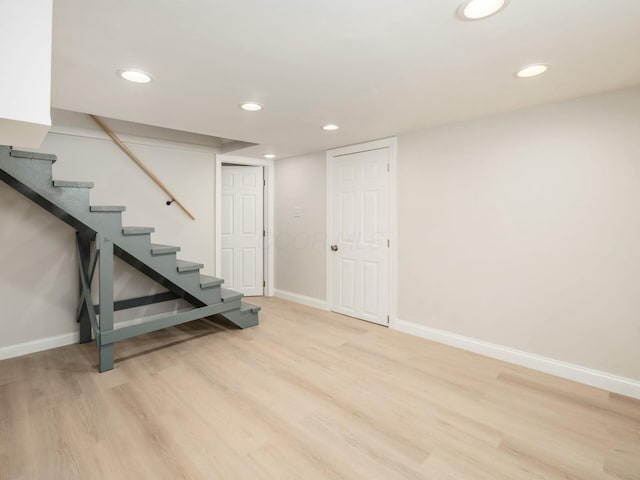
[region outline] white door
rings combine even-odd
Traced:
[[[263,295],[263,246],[264,238],[263,215],[263,168],[247,166],[222,166],[221,225],[221,268],[224,286],[249,296]]]
[[[330,157],[331,204],[330,237],[332,307],[333,311],[388,326],[389,292],[389,177],[388,168],[390,152],[389,147]]]

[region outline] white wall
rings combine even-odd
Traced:
[[[476,339],[623,377],[640,380],[640,127],[640,88],[608,93],[398,136],[398,317],[403,321]],[[326,231],[324,204],[298,224],[291,217],[291,207],[302,201],[325,202],[324,154],[317,154],[276,162],[277,208],[276,215],[279,235]],[[276,287],[309,296],[324,295],[325,251],[289,248],[278,250]]]
[[[84,115],[59,112],[54,118],[53,132],[47,135],[39,151],[58,154],[53,171],[55,179],[95,181],[95,187],[91,193],[91,203],[95,205],[126,205],[127,209],[123,216],[124,225],[156,227],[152,242],[182,246],[179,258],[205,263],[204,273],[213,275],[215,271],[214,224],[214,198],[215,154],[220,152],[218,148],[128,135],[121,135],[128,145],[195,215],[196,221],[192,220],[175,205],[166,206],[167,196]],[[71,342],[75,337],[78,328],[74,318],[77,303],[78,285],[74,230],[0,181],[0,238],[3,247],[0,253],[3,272],[0,276],[0,358],[26,349]],[[129,298],[165,290],[122,262],[116,264],[115,299]],[[116,322],[154,313],[179,306],[179,301],[117,313]],[[36,341],[35,345],[22,348],[20,344]],[[44,340],[60,336],[58,340]]]
[[[0,145],[18,145],[32,147],[38,147],[51,125],[50,114],[52,24],[52,0],[0,0],[0,16],[2,23],[0,30],[0,114]]]
[[[275,161],[275,207],[276,211],[275,289],[315,299],[326,299],[326,165],[324,152],[290,158]],[[296,208],[300,214],[295,213]]]
[[[634,379],[640,378],[640,89],[632,89],[570,101],[406,135],[399,136],[398,205],[399,245],[399,318],[408,321]]]

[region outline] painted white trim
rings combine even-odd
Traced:
[[[389,184],[389,240],[390,244],[389,251],[389,316],[390,322],[388,326],[391,326],[391,319],[396,318],[397,312],[397,221],[397,137],[391,137],[334,149],[326,151],[326,213],[327,248],[326,257],[326,270],[327,274],[326,283],[327,298],[326,302],[330,311],[333,304],[332,291],[332,267],[331,254],[328,247],[333,236],[332,217],[332,160],[336,157],[365,151],[389,148],[389,165],[390,169]]]
[[[397,207],[397,137],[392,137],[389,142],[390,156],[389,154],[390,176],[389,207],[390,214],[389,223],[390,228],[389,235],[390,244],[389,261],[389,272],[390,276],[389,281],[389,328],[393,319],[397,318],[397,299],[398,273],[397,269],[398,263],[398,248],[397,225],[398,212]]]
[[[614,375],[573,364],[480,340],[406,321],[395,319],[391,325],[391,328],[423,338],[521,366],[623,395],[640,399],[640,381]]]
[[[231,163],[236,165],[261,166],[265,168],[266,185],[264,190],[265,196],[264,207],[265,211],[264,222],[264,228],[266,232],[264,257],[265,261],[265,296],[274,296],[274,237],[274,230],[275,226],[274,219],[274,161],[269,159],[259,159],[229,155],[217,154],[215,166],[215,262],[216,276],[221,278],[221,242],[219,235],[221,228],[221,194],[222,190],[221,183],[222,163]]]
[[[0,360],[8,359],[51,349],[79,343],[80,339],[79,331],[75,332],[39,339],[18,344],[0,347]],[[114,323],[114,329],[131,326],[137,324],[144,323],[145,318],[133,318],[135,319],[126,320]],[[92,333],[93,340],[95,338]]]
[[[221,232],[222,218],[221,199],[220,197],[222,189],[222,183],[221,179],[222,171],[222,162],[216,154],[215,169],[215,176],[214,180],[215,184],[214,195],[214,216],[215,214],[214,223],[214,238],[215,260],[215,275],[219,278],[221,278],[221,241],[218,237],[219,232]]]
[[[0,347],[0,360],[8,359],[59,347],[73,344],[79,342],[79,332],[74,332],[50,337],[2,347]]]
[[[277,289],[274,289],[274,296],[282,299],[301,304],[311,307],[327,311],[330,311],[330,306],[326,300],[306,296],[291,292],[281,290]]]

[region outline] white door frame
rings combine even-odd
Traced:
[[[397,314],[397,232],[396,213],[397,203],[396,180],[396,163],[397,141],[396,136],[334,149],[326,151],[327,191],[327,234],[326,255],[327,277],[327,307],[331,311],[333,303],[333,290],[332,286],[333,276],[333,264],[329,247],[333,234],[333,183],[332,179],[334,158],[339,156],[384,148],[389,148],[389,243],[389,280],[388,284],[389,290],[389,327],[393,327]]]
[[[266,184],[264,188],[264,228],[266,232],[264,243],[264,279],[265,283],[264,296],[273,296],[274,282],[274,231],[274,160],[251,158],[217,154],[215,168],[215,266],[216,276],[221,278],[222,272],[222,247],[221,236],[222,214],[221,202],[222,194],[222,164],[227,163],[235,165],[254,166],[264,167]]]

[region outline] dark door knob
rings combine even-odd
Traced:
[[[338,246],[336,245],[331,245],[331,250],[335,252],[336,251],[338,251]]]

